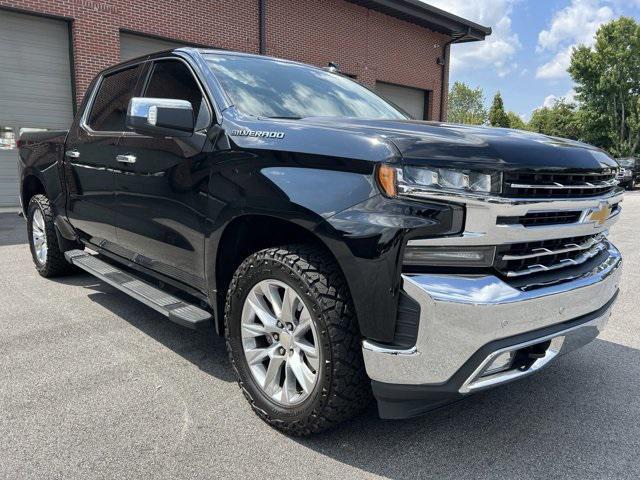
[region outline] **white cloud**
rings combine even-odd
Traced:
[[[537,53],[549,52],[553,55],[552,59],[537,68],[536,77],[544,79],[556,79],[568,76],[566,71],[570,64],[572,48],[581,44],[590,45],[594,44],[594,36],[600,25],[609,21],[615,16],[611,7],[602,4],[601,0],[572,0],[570,5],[556,12],[553,16],[549,28],[540,32],[538,36]]]
[[[548,108],[553,107],[558,99],[559,98],[552,94],[545,97],[545,98],[542,105],[543,108]]]
[[[571,89],[564,95],[559,97],[553,94],[546,96],[542,104],[539,108],[550,108],[554,106],[558,100],[563,100],[569,102],[574,102],[576,93],[575,90]]]
[[[565,76],[570,65],[573,45],[571,45],[556,53],[552,60],[538,67],[536,74],[536,78],[547,79],[554,79],[561,78]]]
[[[511,18],[513,6],[518,0],[427,0],[426,3],[472,21],[492,28],[492,34],[483,41],[451,46],[451,70],[466,69],[477,69],[494,68],[498,76],[503,77],[515,69],[512,59],[521,47],[518,35],[512,31]]]

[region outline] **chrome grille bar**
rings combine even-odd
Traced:
[[[544,247],[532,249],[531,253],[518,255],[506,254],[501,256],[501,259],[506,261],[511,260],[522,260],[551,255],[555,255],[577,251],[586,250],[601,242],[605,237],[605,235],[598,235],[588,239],[584,242],[580,244],[572,243],[565,244],[563,248],[552,250]]]
[[[582,184],[575,184],[565,185],[555,181],[553,184],[530,184],[510,183],[506,184],[513,188],[526,189],[546,189],[550,190],[573,189],[597,189],[601,188],[604,189],[613,187],[619,184],[616,179],[611,181],[595,183],[586,182]]]
[[[523,270],[515,270],[504,272],[504,275],[511,278],[559,269],[574,265],[579,265],[594,257],[607,248],[603,243],[599,243],[575,258],[562,259],[557,263],[550,265],[535,264],[529,266]]]

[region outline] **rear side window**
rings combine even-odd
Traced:
[[[161,98],[185,100],[190,102],[197,119],[196,129],[200,128],[207,125],[201,125],[202,121],[207,120],[206,109],[201,91],[196,81],[188,67],[180,61],[167,60],[156,62],[155,64],[144,96],[151,98]]]
[[[125,131],[125,126],[126,114],[129,102],[133,95],[137,80],[140,66],[135,66],[106,76],[102,79],[89,116],[88,124],[94,131]]]

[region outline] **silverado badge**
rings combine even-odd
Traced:
[[[245,129],[236,129],[231,131],[231,136],[245,136],[267,138],[273,138],[280,139],[284,138],[285,134],[284,132],[272,131],[257,131]]]

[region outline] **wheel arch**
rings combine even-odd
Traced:
[[[25,175],[21,183],[21,193],[20,191],[23,212],[26,218],[30,198],[37,194],[43,194],[48,197],[44,182],[34,173],[32,172]]]
[[[214,303],[216,330],[219,334],[223,334],[224,306],[228,287],[234,273],[245,258],[258,251],[267,248],[290,244],[297,244],[314,245],[331,257],[347,281],[347,288],[349,288],[349,282],[335,253],[315,231],[292,220],[265,214],[248,213],[237,217],[230,221],[225,227],[216,246],[209,251],[215,252],[215,261],[210,262],[213,266],[208,273],[210,289],[214,293],[212,299]]]

